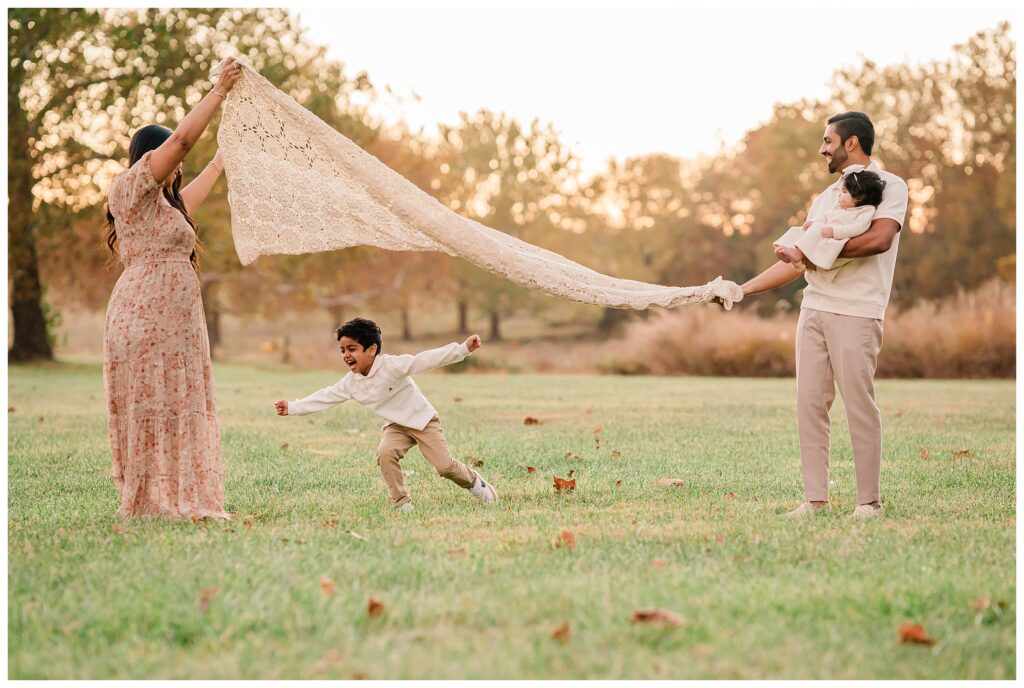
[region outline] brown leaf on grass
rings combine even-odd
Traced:
[[[321,593],[326,596],[333,596],[337,592],[335,585],[331,579],[326,576],[322,576],[319,581],[319,585]]]
[[[453,401],[457,403],[461,402],[464,400],[460,397],[453,397]]]
[[[536,417],[528,416],[524,418],[524,425],[538,425],[543,422]]]
[[[474,467],[481,467],[484,465],[484,461],[475,455],[469,455],[468,459],[471,466]]]
[[[651,564],[652,568],[667,568],[668,564],[666,560],[658,558],[653,560]]]
[[[218,587],[209,587],[201,590],[198,603],[199,610],[203,613],[207,612],[212,601],[218,593]]]
[[[558,642],[564,645],[571,643],[571,630],[568,622],[566,621],[551,632],[551,637]]]
[[[612,450],[611,454],[612,458],[621,458],[622,454],[621,451],[617,450]]]
[[[395,519],[400,519],[401,517],[399,513],[391,513],[390,516],[390,518]]]
[[[43,423],[45,419],[44,416],[39,416],[37,419],[37,423]]]
[[[336,514],[332,512],[329,514],[328,518],[322,520],[322,526],[329,528],[333,528],[337,527],[337,523]]]
[[[537,472],[535,467],[530,466],[526,466],[527,473],[529,474],[533,474]]]
[[[115,533],[124,533],[128,531],[128,528],[123,525],[115,522],[112,526],[112,531]]]
[[[367,538],[358,533],[353,530],[349,530],[345,532],[347,534],[355,539],[366,542],[368,542]]]
[[[733,501],[737,499],[737,497],[734,492],[729,491],[724,497],[724,499],[731,501]]]
[[[602,426],[598,425],[594,427],[593,432],[595,435],[599,435],[601,432],[601,427]]]
[[[16,412],[16,408],[14,406],[10,406],[8,409],[8,412],[11,413]]]
[[[622,481],[620,480],[616,480],[615,485],[616,488],[620,488],[622,484]]]
[[[375,598],[370,597],[367,602],[367,613],[368,617],[373,618],[377,617],[383,614],[385,609],[384,604]]]
[[[952,452],[952,456],[959,458],[969,457],[973,455],[973,450],[969,448],[965,448]]]
[[[1005,600],[993,600],[989,598],[981,598],[970,601],[970,608],[975,611],[983,611],[992,608],[1004,609],[1006,606]]]
[[[248,514],[243,516],[243,525],[247,527],[251,527],[255,524],[256,514]]]
[[[365,680],[368,678],[368,674],[364,672],[354,672],[351,678],[354,680]]]
[[[928,449],[924,448],[921,448],[919,454],[922,460],[928,460],[930,457],[930,453]]]
[[[288,449],[290,445],[289,444],[288,442],[285,442],[279,447],[284,450]]]
[[[447,549],[448,554],[452,556],[467,556],[467,549],[464,545],[460,547]]]
[[[903,623],[898,627],[899,643],[904,644],[909,643],[931,645],[937,643],[936,639],[928,637],[923,626],[919,624]]]
[[[563,530],[560,534],[555,546],[559,548],[572,549],[575,547],[575,534],[572,532]]]
[[[322,673],[333,666],[340,662],[342,658],[341,654],[335,650],[330,650],[325,654],[323,658],[314,665],[314,669],[316,673]]]
[[[680,487],[685,486],[685,482],[681,479],[675,478],[662,477],[657,481],[657,485],[661,487]]]
[[[576,485],[576,479],[565,479],[555,476],[557,477],[553,477],[554,483],[554,488],[556,493],[567,492],[573,492]]]
[[[671,611],[657,608],[647,608],[634,611],[631,618],[631,623],[640,623],[676,627],[682,625],[682,619],[678,615]]]
[[[572,478],[574,474],[575,470],[576,469],[572,469],[568,472],[567,476],[568,478]]]

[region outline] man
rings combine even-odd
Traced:
[[[908,204],[908,190],[904,180],[879,168],[870,158],[874,142],[874,126],[866,114],[859,112],[844,112],[828,119],[819,153],[825,158],[830,173],[840,172],[854,164],[880,175],[886,184],[881,201],[865,234],[849,239],[839,256],[853,259],[834,268],[831,280],[816,271],[801,272],[782,260],[742,285],[744,295],[760,293],[789,283],[804,273],[806,280],[796,338],[797,368],[797,415],[805,501],[788,515],[808,516],[829,506],[829,466],[830,410],[838,383],[849,422],[857,482],[858,505],[851,516],[861,518],[883,515],[880,499],[881,416],[874,398],[874,376],[882,339],[882,321],[891,290],[899,239]],[[816,220],[836,205],[841,188],[841,177],[814,200],[807,219]]]

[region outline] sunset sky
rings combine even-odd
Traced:
[[[883,65],[907,61],[916,63],[951,55],[952,46],[979,30],[1016,17],[1010,9],[864,9],[859,16],[846,19],[838,9],[749,10],[447,9],[418,10],[296,9],[312,40],[329,46],[330,55],[346,64],[350,73],[365,69],[382,94],[375,111],[389,121],[401,118],[433,135],[438,122],[454,123],[459,112],[488,108],[509,113],[527,123],[535,117],[554,124],[590,173],[603,169],[606,159],[660,151],[687,158],[716,151],[721,141],[731,145],[746,131],[769,117],[774,103],[826,95],[833,70],[868,59]]]

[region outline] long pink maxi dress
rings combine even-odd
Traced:
[[[125,268],[115,286],[107,308],[104,337],[104,382],[108,406],[108,428],[112,453],[112,477],[122,499],[118,516],[155,515],[178,519],[231,518],[223,509],[220,437],[216,414],[209,343],[198,276],[189,261],[197,236],[180,212],[169,204],[152,175],[149,152],[112,182],[108,198],[118,237],[118,253]]]

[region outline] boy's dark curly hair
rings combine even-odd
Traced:
[[[343,337],[348,337],[358,342],[363,346],[364,350],[369,348],[372,345],[377,345],[377,353],[381,353],[382,343],[382,332],[375,322],[361,318],[356,318],[346,322],[342,326],[337,329],[336,334],[338,342]]]
[[[858,207],[868,205],[877,206],[881,203],[883,191],[886,185],[885,181],[880,178],[878,174],[869,171],[851,172],[843,177],[843,184],[846,189],[856,201]]]

